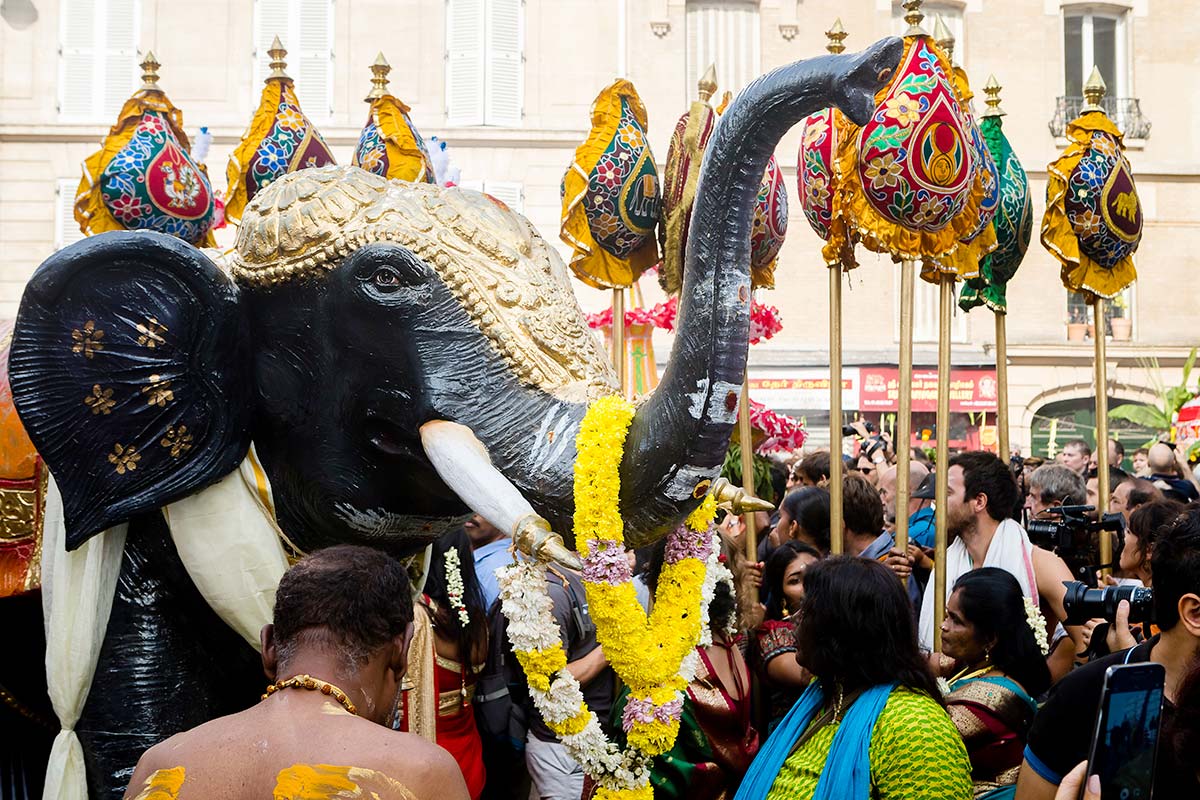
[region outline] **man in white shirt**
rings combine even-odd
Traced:
[[[951,459],[948,474],[947,514],[949,543],[945,565],[936,564],[935,569],[945,568],[947,600],[956,580],[967,571],[986,566],[1002,568],[1015,576],[1025,595],[1040,603],[1060,621],[1066,618],[1063,600],[1065,593],[1063,582],[1074,579],[1064,561],[1053,553],[1034,546],[1023,528],[1013,517],[1017,510],[1019,491],[1011,472],[995,454],[976,451],[959,454]],[[922,604],[920,620],[920,642],[923,649],[932,651],[934,620],[934,581],[931,576]],[[1080,629],[1071,627],[1068,631],[1079,650]]]

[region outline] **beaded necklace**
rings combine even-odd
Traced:
[[[268,686],[262,697],[263,701],[279,690],[290,688],[298,688],[307,690],[318,691],[325,695],[330,696],[352,714],[356,714],[356,707],[342,690],[330,683],[306,674],[300,674],[282,681],[277,682]]]

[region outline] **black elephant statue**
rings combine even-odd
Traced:
[[[155,233],[107,233],[63,249],[40,266],[24,292],[12,344],[10,371],[17,411],[61,492],[66,549],[128,522],[113,604],[87,700],[78,723],[92,798],[119,798],[143,749],[176,732],[255,702],[263,680],[254,649],[219,616],[181,553],[176,507],[224,484],[252,455],[261,504],[288,553],[349,542],[411,556],[475,510],[502,527],[570,533],[575,436],[590,399],[617,392],[612,367],[585,325],[561,260],[525,219],[475,192],[385,180],[353,167],[324,167],[287,175],[258,194],[242,219],[235,249],[225,257]],[[750,306],[749,245],[753,205],[767,161],[785,131],[809,114],[834,104],[856,123],[865,123],[901,57],[902,41],[889,38],[855,55],[828,55],[782,67],[748,86],[723,116],[705,155],[689,239],[681,300],[681,325],[660,387],[637,408],[623,459],[620,502],[627,541],[640,546],[666,533],[696,506],[719,471],[735,420],[746,364]],[[191,524],[188,551],[239,535]]]

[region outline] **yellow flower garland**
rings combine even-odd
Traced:
[[[699,642],[701,593],[707,565],[698,558],[684,558],[664,566],[655,597],[654,610],[648,618],[638,602],[631,580],[616,584],[585,581],[590,613],[597,626],[597,639],[618,676],[630,687],[631,697],[649,701],[657,707],[675,700],[688,684],[681,674],[683,660]],[[620,469],[625,439],[635,408],[621,397],[599,399],[589,408],[576,441],[578,454],[575,469],[575,536],[581,555],[588,556],[590,540],[602,547],[624,547],[622,518],[619,511]],[[538,650],[515,650],[531,687],[546,694],[566,665],[566,653],[560,645]],[[671,749],[680,730],[677,716],[670,721],[636,722],[627,735],[628,745],[649,758]],[[583,702],[575,715],[563,720],[544,719],[548,727],[560,738],[582,734],[595,717]],[[710,495],[687,517],[686,527],[700,536],[706,536],[716,512],[716,500]],[[598,786],[596,800],[653,800],[653,786],[648,783],[620,790]]]
[[[597,627],[597,638],[617,675],[629,686],[631,699],[646,699],[658,706],[671,700],[688,685],[679,673],[682,661],[695,647],[701,634],[698,610],[706,565],[695,557],[664,565],[649,618],[637,600],[632,581],[614,585],[606,582],[586,583],[590,613]],[[634,414],[634,406],[622,397],[602,398],[591,405],[578,433],[574,484],[576,545],[586,558],[593,540],[601,547],[624,547],[623,524],[619,507],[620,478],[619,471],[627,431]],[[670,721],[637,722],[628,733],[628,743],[652,756],[669,750],[678,734],[679,723],[677,717]],[[716,511],[715,500],[709,496],[686,521],[690,530],[705,535]]]

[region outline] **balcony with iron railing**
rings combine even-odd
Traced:
[[[1150,136],[1151,123],[1141,112],[1139,99],[1106,96],[1101,101],[1106,113],[1127,139],[1146,139]],[[1049,123],[1050,133],[1056,137],[1064,137],[1067,124],[1079,116],[1086,102],[1083,96],[1059,96],[1057,100],[1054,116]]]

